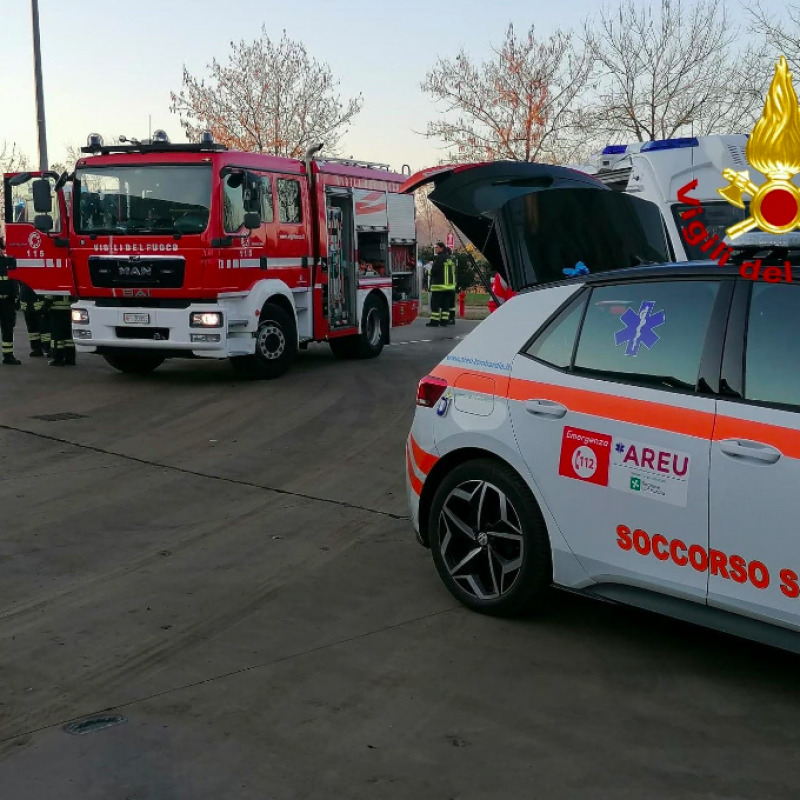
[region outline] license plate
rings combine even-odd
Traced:
[[[150,320],[150,315],[147,313],[124,313],[124,323],[129,324],[149,324]]]

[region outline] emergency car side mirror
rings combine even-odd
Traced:
[[[244,215],[244,227],[249,230],[253,230],[259,228],[261,224],[261,220],[260,215],[256,212],[246,212]]]
[[[44,233],[48,233],[53,230],[54,225],[52,217],[47,214],[37,214],[34,218],[34,228],[39,231]]]
[[[46,179],[38,179],[32,182],[32,191],[33,195],[34,209],[37,214],[50,214],[52,211],[52,195],[50,182]]]

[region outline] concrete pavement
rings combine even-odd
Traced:
[[[406,516],[402,462],[416,383],[475,323],[436,331],[419,323],[393,334],[394,344],[375,362],[336,362],[325,346],[311,346],[290,373],[275,382],[240,383],[225,363],[170,362],[144,379],[117,374],[96,357],[81,357],[78,369],[49,369],[38,361],[0,371],[0,798],[12,800],[162,800],[386,798],[465,800],[492,798],[766,798],[792,796],[795,784],[796,716],[800,703],[796,657],[639,612],[557,593],[547,615],[515,623],[478,616],[459,608],[439,583],[427,553],[415,544]],[[64,723],[100,713],[125,716],[125,723],[82,735],[66,734]]]

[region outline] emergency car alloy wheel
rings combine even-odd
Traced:
[[[435,565],[446,586],[457,599],[474,610],[501,615],[512,615],[529,611],[543,600],[552,578],[550,544],[539,509],[527,486],[515,472],[505,465],[487,460],[476,460],[460,465],[450,472],[436,491],[432,505],[428,531]]]

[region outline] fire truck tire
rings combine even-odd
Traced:
[[[334,355],[340,358],[356,358],[361,359],[374,358],[380,355],[389,335],[389,317],[386,304],[382,297],[373,294],[367,297],[364,304],[362,316],[362,332],[357,335],[333,339],[329,342]]]
[[[242,376],[251,379],[272,379],[278,377],[287,371],[297,356],[298,348],[296,325],[292,316],[280,306],[267,302],[262,309],[256,337],[255,354],[230,358],[233,368]]]
[[[119,351],[117,352],[104,354],[104,358],[108,364],[122,373],[133,374],[146,374],[151,372],[158,368],[164,361],[165,357],[156,353],[144,353]]]

